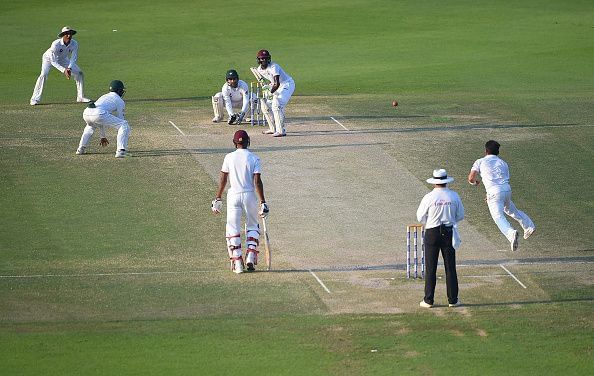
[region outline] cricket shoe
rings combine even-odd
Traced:
[[[286,135],[286,133],[282,132],[284,133],[275,133],[274,132],[273,137],[285,137]]]
[[[457,299],[456,303],[449,303],[448,306],[451,307],[458,307],[462,306],[462,304],[460,300],[461,299]]]
[[[524,232],[523,238],[526,239],[527,239],[532,235],[535,230],[535,228],[533,227],[526,229]]]
[[[88,103],[92,101],[88,98],[84,97],[80,97],[75,100],[79,103]]]
[[[223,119],[221,119],[217,117],[213,117],[212,121],[213,123],[217,123],[221,121]]]
[[[30,103],[31,106],[34,106],[39,104],[39,101],[33,100],[31,100]]]
[[[126,151],[125,149],[122,149],[118,150],[115,154],[115,158],[122,158],[126,157]]]
[[[267,131],[262,131],[263,134],[271,135],[275,134],[275,132],[271,130],[265,130]]]
[[[431,304],[427,303],[423,300],[419,303],[420,307],[427,308],[431,308],[434,306]]]
[[[518,250],[519,244],[519,238],[518,233],[515,229],[513,233],[512,240],[510,241],[511,249],[514,253],[515,252]]]
[[[239,259],[233,260],[233,272],[237,274],[240,274],[244,272],[243,260],[240,257]]]
[[[76,155],[81,155],[85,154],[85,147],[79,147],[76,151]]]

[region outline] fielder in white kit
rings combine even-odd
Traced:
[[[223,118],[223,110],[226,110],[228,117],[228,125],[240,124],[243,120],[248,109],[249,103],[249,91],[248,84],[244,81],[239,79],[239,76],[236,70],[231,69],[226,72],[226,82],[222,87],[221,92],[216,93],[212,98],[212,102],[214,114],[212,121],[216,123],[220,122]],[[240,108],[239,112],[233,111],[236,106]]]
[[[260,75],[270,82],[270,87],[269,91],[272,98],[271,100],[262,100],[262,110],[270,128],[265,134],[273,134],[274,137],[283,137],[286,135],[285,124],[285,109],[295,89],[295,84],[292,78],[276,63],[271,61],[271,56],[268,50],[260,50],[257,54],[257,60],[258,64],[257,71]]]
[[[258,215],[264,217],[268,215],[269,209],[265,200],[263,184],[261,178],[261,165],[259,157],[248,150],[250,143],[250,138],[245,130],[238,130],[234,135],[233,140],[236,150],[226,155],[221,169],[218,189],[215,198],[212,202],[211,209],[216,215],[222,211],[222,203],[221,198],[228,181],[230,186],[227,195],[227,210],[226,239],[231,268],[234,273],[242,273],[244,269],[241,235],[241,216],[245,213],[246,221],[246,256],[245,261],[248,271],[254,271],[257,264],[258,249],[260,232]]]
[[[518,247],[518,232],[514,229],[506,218],[506,214],[517,221],[521,226],[524,232],[523,238],[527,240],[535,230],[535,226],[531,219],[523,212],[517,209],[511,199],[512,194],[511,187],[509,183],[510,176],[508,164],[498,157],[499,153],[500,144],[493,140],[488,140],[485,145],[485,157],[479,159],[474,162],[468,177],[468,182],[472,185],[478,186],[480,182],[477,178],[478,173],[482,177],[486,192],[486,200],[491,215],[499,229],[506,237],[509,240],[512,251],[516,251]]]
[[[76,83],[77,93],[77,102],[87,103],[91,101],[84,96],[84,75],[76,63],[78,56],[78,42],[71,37],[77,32],[66,25],[58,35],[58,39],[53,42],[48,50],[43,54],[41,72],[37,80],[30,102],[31,105],[37,105],[41,100],[45,82],[48,76],[52,66],[64,74],[68,80],[73,76]]]
[[[96,128],[100,129],[100,145],[104,147],[109,144],[105,132],[107,127],[115,128],[118,131],[117,136],[117,146],[115,158],[124,158],[126,155],[128,140],[131,129],[124,116],[125,104],[122,98],[125,92],[125,87],[122,81],[115,80],[110,83],[110,92],[102,96],[96,101],[90,103],[83,113],[83,118],[86,123],[76,154],[79,155],[85,154],[88,143]]]

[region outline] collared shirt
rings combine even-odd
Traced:
[[[78,54],[78,45],[77,40],[71,39],[69,44],[65,45],[62,38],[60,38],[53,41],[49,49],[43,54],[44,59],[48,60],[58,70],[63,73],[66,68],[70,68],[76,63]]]
[[[249,98],[248,94],[249,90],[247,83],[243,80],[239,80],[236,88],[231,87],[227,82],[223,85],[221,91],[224,101],[227,113],[230,117],[234,113],[233,108],[233,104],[241,102],[242,104],[241,112],[246,113],[249,105]]]
[[[486,155],[486,156],[475,161],[470,171],[475,171],[479,173],[483,181],[487,193],[492,194],[501,192],[512,191],[509,182],[510,177],[508,164],[496,155]]]
[[[272,83],[274,82],[274,76],[279,76],[279,84],[282,85],[288,81],[293,81],[292,77],[287,74],[278,64],[274,62],[270,62],[266,69],[262,69],[261,66],[257,66],[257,71],[265,78]]]
[[[238,193],[254,191],[254,174],[261,173],[261,165],[259,157],[247,149],[243,149],[239,148],[225,156],[221,171],[228,174],[230,187],[227,193]]]
[[[423,224],[427,230],[442,225],[454,225],[458,222],[464,219],[464,208],[461,200],[458,194],[454,191],[446,187],[437,187],[424,196],[417,210],[417,220]]]

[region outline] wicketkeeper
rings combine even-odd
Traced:
[[[226,82],[222,87],[221,92],[216,93],[212,98],[212,102],[214,114],[212,121],[217,123],[223,120],[223,113],[225,109],[228,116],[228,125],[239,124],[243,121],[249,105],[249,97],[250,99],[248,84],[244,81],[239,79],[239,76],[236,70],[231,69],[226,72]],[[238,112],[234,109],[240,108]]]
[[[227,193],[227,212],[226,237],[229,257],[231,264],[231,268],[234,273],[242,273],[244,269],[241,234],[241,216],[245,214],[246,232],[246,249],[245,263],[248,271],[254,271],[258,261],[259,229],[259,216],[264,217],[268,215],[269,209],[264,196],[264,190],[261,178],[261,165],[259,157],[248,150],[250,143],[250,138],[245,130],[238,130],[234,135],[233,140],[236,150],[226,155],[221,169],[218,188],[215,198],[212,202],[211,209],[216,215],[222,211],[222,196],[228,181],[230,186]]]

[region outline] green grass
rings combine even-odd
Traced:
[[[298,85],[287,114],[298,110],[311,117],[333,114],[359,129],[399,136],[382,147],[423,181],[429,170],[441,165],[456,177],[469,222],[495,244],[503,243],[481,201],[484,193],[463,182],[487,138],[502,140],[502,157],[510,163],[515,203],[536,221],[539,232],[521,247],[534,257],[592,257],[594,216],[591,173],[594,112],[592,108],[594,41],[591,34],[594,11],[589,1],[429,1],[291,1],[271,8],[269,3],[181,1],[158,3],[139,1],[78,2],[65,8],[39,1],[0,4],[3,55],[0,66],[0,276],[47,275],[34,278],[0,278],[0,337],[2,373],[14,375],[115,374],[377,375],[400,374],[592,374],[593,297],[591,263],[575,267],[539,266],[517,268],[521,279],[530,281],[529,292],[517,292],[510,283],[462,279],[464,298],[471,302],[465,310],[410,310],[392,314],[335,314],[308,273],[258,273],[242,279],[230,273],[224,255],[224,218],[208,213],[216,185],[200,163],[201,153],[219,153],[222,158],[226,150],[200,150],[184,144],[166,120],[182,117],[198,135],[210,116],[210,96],[222,85],[224,71],[234,66],[247,81],[256,51],[267,47]],[[31,108],[28,104],[43,53],[64,23],[79,30],[80,64],[85,73],[88,97],[99,97],[113,78],[126,82],[127,116],[133,129],[130,141],[133,158],[113,159],[114,134],[107,150],[94,145],[83,159],[73,155],[82,130],[82,105],[73,104],[75,85],[52,70],[41,106]],[[383,295],[416,296],[407,306],[414,307],[422,285],[395,280]],[[400,103],[396,110],[389,105],[395,97]],[[225,26],[239,20],[239,28]]]

